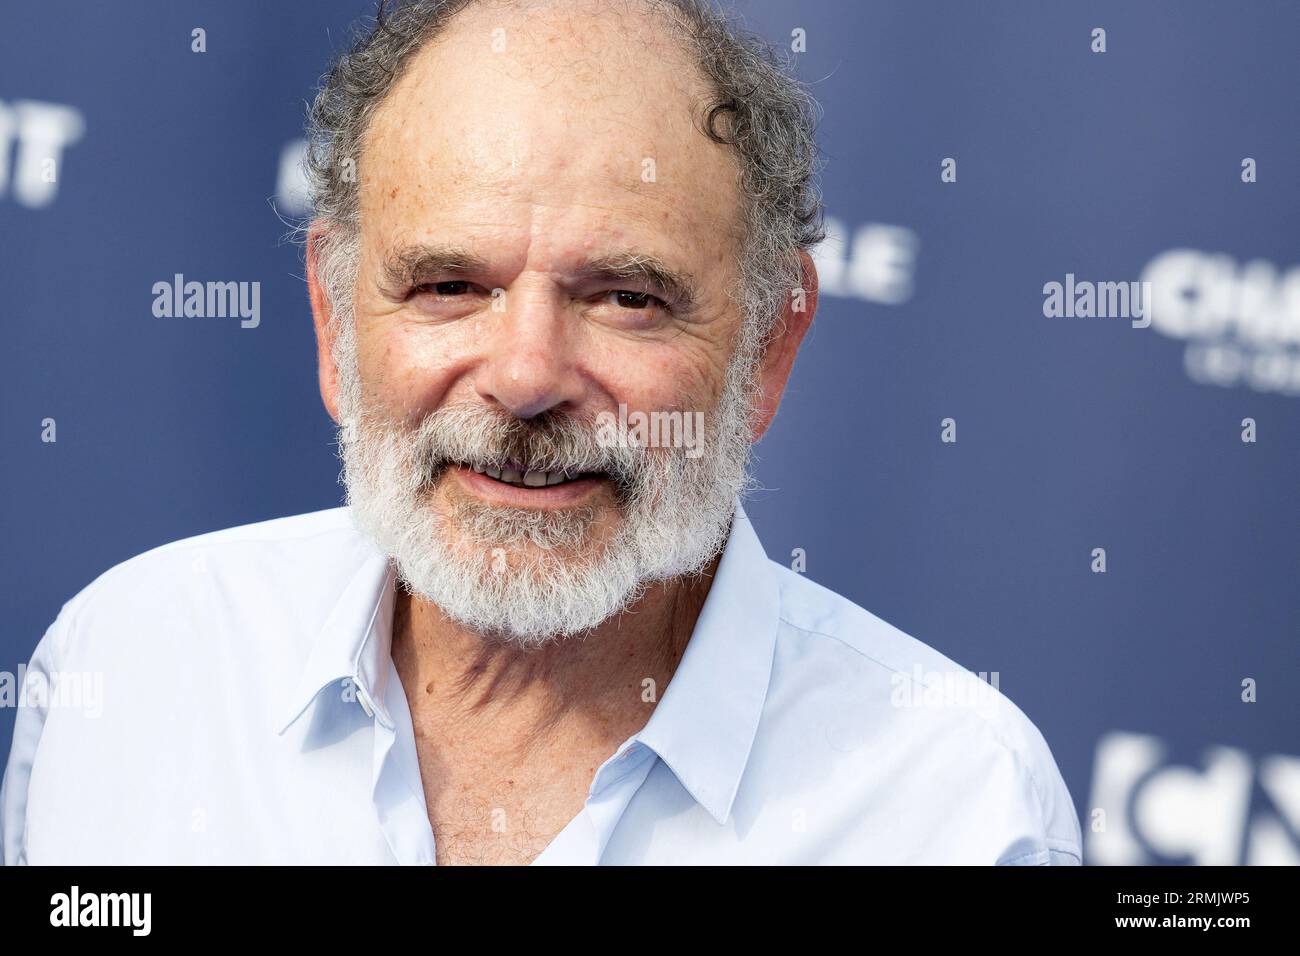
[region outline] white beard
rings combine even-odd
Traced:
[[[356,523],[394,563],[406,589],[436,605],[449,618],[488,637],[526,648],[586,632],[632,606],[650,583],[702,571],[726,543],[737,497],[748,487],[753,349],[738,349],[705,435],[702,455],[691,458],[680,448],[609,447],[598,443],[596,426],[564,416],[541,426],[550,440],[529,443],[531,458],[552,456],[546,464],[585,471],[598,470],[619,474],[618,519],[612,533],[600,535],[593,507],[546,510],[493,507],[466,497],[440,510],[432,488],[447,462],[504,460],[534,426],[476,402],[440,407],[413,428],[391,422],[363,407],[352,320],[340,315],[334,357],[340,378],[340,445],[348,502]]]

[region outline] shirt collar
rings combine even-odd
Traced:
[[[680,663],[645,727],[632,738],[657,753],[691,795],[720,825],[727,819],[752,747],[767,695],[779,620],[779,582],[744,509],[738,501],[732,527],[707,597]],[[387,729],[394,723],[384,703],[390,663],[392,614],[395,596],[395,576],[387,557],[371,546],[317,635],[297,685],[283,712],[280,735],[296,722],[325,687],[351,677],[362,700]]]
[[[338,599],[315,638],[298,682],[282,711],[278,733],[282,735],[296,722],[325,687],[350,679],[361,702],[388,730],[393,728],[393,721],[385,703],[391,653],[391,631],[395,594],[395,573],[385,555],[368,544],[362,562]]]
[[[692,636],[675,673],[644,729],[634,738],[653,750],[667,764],[684,788],[720,824],[726,822],[750,753],[767,696],[779,621],[779,582],[747,515],[738,503],[729,539]]]

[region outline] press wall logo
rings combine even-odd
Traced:
[[[1194,382],[1225,387],[1239,387],[1294,396],[1300,395],[1300,265],[1285,269],[1264,259],[1240,263],[1229,255],[1186,249],[1173,249],[1155,256],[1145,268],[1141,279],[1152,287],[1152,328],[1160,334],[1185,341],[1184,368]]]
[[[827,296],[851,298],[886,305],[901,305],[913,295],[920,241],[918,235],[907,227],[878,223],[864,223],[851,231],[842,221],[828,215],[823,218],[827,238],[812,251],[818,275],[819,292]]]
[[[1097,745],[1088,818],[1082,822],[1085,835],[1085,863],[1097,865],[1147,865],[1164,862],[1210,865],[1300,865],[1300,758],[1275,754],[1256,759],[1245,751],[1227,746],[1209,746],[1194,765],[1171,759],[1166,743],[1158,737],[1115,731],[1102,737]]]
[[[284,214],[290,216],[303,216],[311,211],[309,182],[304,167],[307,145],[305,139],[294,139],[285,144],[281,150],[278,162],[275,191],[275,206]]]
[[[8,102],[0,101],[0,197],[11,195],[18,204],[31,208],[40,208],[48,205],[56,199],[64,150],[82,138],[85,128],[84,117],[80,111],[68,105],[28,100]]]
[[[148,936],[151,931],[151,893],[82,893],[77,885],[73,885],[68,893],[56,893],[51,898],[50,925],[56,927],[130,927],[134,936]]]

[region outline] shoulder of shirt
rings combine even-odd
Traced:
[[[960,722],[976,721],[997,745],[1008,750],[1027,773],[1040,800],[1047,801],[1046,786],[1059,784],[1060,776],[1050,749],[1040,731],[1016,704],[989,683],[935,649],[890,624],[841,595],[776,562],[772,562],[780,588],[781,622],[831,653],[828,680],[849,679],[843,675],[862,671],[834,666],[835,653],[850,653],[871,668],[878,668],[882,677],[895,687],[902,682],[914,682],[918,667],[923,672],[954,676],[962,687],[979,692],[980,706],[941,708],[930,711]]]
[[[120,562],[103,572],[64,604],[51,631],[63,623],[69,629],[75,619],[93,608],[98,598],[122,589],[145,584],[158,585],[200,556],[226,562],[233,571],[249,556],[249,550],[287,549],[320,555],[319,543],[322,538],[334,538],[343,549],[366,548],[365,541],[354,528],[348,508],[339,507],[225,528],[165,543]]]

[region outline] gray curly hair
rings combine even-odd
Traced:
[[[700,116],[701,132],[714,142],[731,147],[738,165],[743,236],[737,264],[737,287],[729,291],[745,316],[738,351],[752,355],[768,340],[786,298],[800,283],[799,250],[809,250],[824,238],[821,199],[815,183],[819,156],[814,133],[820,108],[809,92],[786,71],[772,45],[734,26],[706,0],[634,0],[659,17],[690,54],[707,81],[711,97]],[[357,176],[339,174],[344,169],[354,170],[363,140],[374,114],[416,53],[447,29],[454,16],[479,0],[401,0],[381,3],[373,24],[324,76],[309,113],[306,170],[311,194],[317,272],[336,318],[350,319],[359,256]]]

